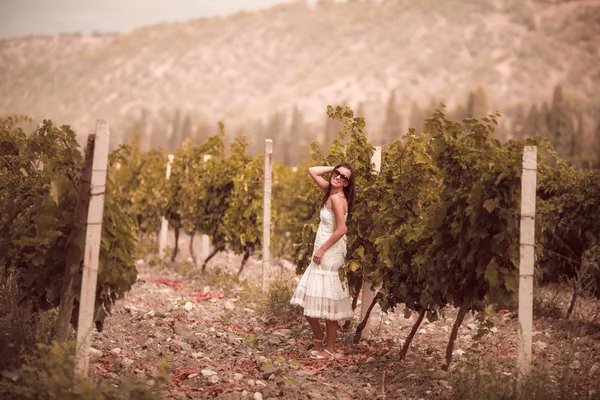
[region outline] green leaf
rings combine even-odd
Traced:
[[[356,253],[360,259],[364,258],[365,254],[365,250],[363,246],[360,246],[356,251]]]
[[[496,199],[488,199],[484,202],[483,206],[490,214],[493,212],[496,207]]]
[[[492,288],[498,286],[499,284],[499,280],[498,265],[496,261],[496,258],[492,258],[490,262],[486,267],[485,271],[484,276],[485,279]]]
[[[266,362],[261,365],[261,370],[264,371],[270,369],[274,367],[274,364],[269,362]]]
[[[518,271],[514,271],[514,272],[510,274],[505,276],[504,283],[507,290],[514,293],[518,293],[519,285],[519,280]]]

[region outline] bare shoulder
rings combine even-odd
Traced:
[[[344,214],[347,212],[347,201],[344,195],[342,194],[336,194],[331,196],[330,197],[331,202],[332,206],[332,209],[336,210],[337,209],[341,210]]]

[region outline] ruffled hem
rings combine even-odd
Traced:
[[[349,319],[353,316],[347,287],[342,284],[337,271],[324,270],[314,263],[311,263],[302,277],[290,302],[290,304],[303,307],[305,316],[335,320]]]
[[[314,298],[308,298],[304,300],[296,298],[292,298],[290,304],[303,307],[303,315],[310,317],[335,321],[351,319],[353,315],[353,312],[348,301],[345,302],[340,300],[332,302],[332,304],[326,306],[322,303],[322,299],[315,300]],[[310,303],[319,303],[318,306],[310,306]]]

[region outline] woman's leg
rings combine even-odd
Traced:
[[[319,350],[322,344],[324,334],[318,319],[316,318],[305,316],[305,317],[313,331],[314,337],[313,342],[313,346],[307,346],[307,351],[314,347]]]
[[[334,353],[337,334],[338,322],[334,320],[326,320],[327,340],[325,350],[329,351],[330,353]]]

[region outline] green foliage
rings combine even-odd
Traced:
[[[224,152],[224,134],[208,138],[204,143],[192,146],[191,142],[186,142],[183,148],[176,153],[171,174],[173,178],[173,186],[178,188],[177,194],[179,198],[173,200],[179,203],[178,213],[181,217],[181,221],[186,232],[198,232],[212,236],[216,233],[213,218],[223,216],[218,214],[213,214],[211,191],[207,190],[206,182],[212,178],[207,176],[214,172],[212,167],[222,159]],[[206,156],[210,156],[210,160],[205,160]]]
[[[145,205],[150,201],[148,194],[154,196],[154,213],[139,214],[141,224],[148,216],[159,221],[161,211],[174,229],[182,228],[190,234],[199,233],[209,236],[211,244],[216,251],[231,250],[237,254],[243,254],[245,259],[260,249],[262,241],[263,188],[264,160],[263,156],[255,157],[247,154],[248,140],[243,136],[239,136],[230,143],[227,139],[223,124],[219,123],[220,134],[208,138],[202,144],[194,144],[191,140],[187,141],[175,152],[170,178],[164,185],[160,183],[160,177],[152,173],[147,176],[147,169],[139,166],[144,159],[154,160],[159,157],[151,152],[138,154],[135,150],[129,160],[137,166],[119,174],[120,187],[125,187],[129,181],[138,182],[156,181],[156,192],[143,191],[141,183],[130,192],[130,196],[138,196],[144,199]],[[272,220],[276,222],[278,209],[272,209]],[[131,201],[132,213],[135,202]]]
[[[73,375],[74,359],[74,343],[66,344],[54,343],[50,345],[39,345],[37,351],[25,358],[24,363],[16,370],[3,370],[0,379],[0,397],[9,400],[44,400],[48,399],[65,400],[109,400],[118,399],[149,400],[161,398],[162,387],[170,380],[164,363],[159,364],[159,369],[156,379],[159,385],[152,390],[146,387],[145,382],[138,382],[123,380],[117,389],[111,385],[99,385],[88,379]]]
[[[401,303],[406,304],[406,310],[421,311],[420,299],[424,288],[419,280],[418,265],[413,261],[423,250],[424,241],[420,239],[426,226],[423,222],[423,212],[430,207],[438,198],[440,189],[438,173],[429,156],[427,143],[423,136],[417,135],[411,130],[407,135],[383,149],[382,166],[377,182],[375,201],[372,206],[374,216],[373,220],[374,226],[373,238],[379,257],[372,279],[382,285],[380,290],[382,297],[381,306],[385,310]]]
[[[248,255],[253,254],[260,249],[262,242],[264,167],[264,156],[254,157],[246,154],[248,143],[244,136],[238,136],[232,144],[230,153],[227,158],[227,164],[232,177],[233,187],[228,206],[222,221],[228,246],[235,254],[243,254],[246,259]],[[272,210],[272,214],[276,214],[276,210]]]
[[[132,212],[136,217],[138,225],[138,231],[143,234],[148,233],[157,233],[160,229],[160,216],[165,206],[163,193],[166,179],[165,168],[166,170],[167,158],[165,152],[159,149],[153,149],[143,154],[137,167],[141,169],[143,173],[139,175],[139,186],[133,186],[134,190],[131,197],[132,205]]]
[[[166,174],[167,156],[165,152],[159,149],[153,149],[147,152],[142,152],[137,138],[130,147],[120,149],[118,159],[113,164],[119,163],[119,168],[114,168],[112,173],[114,177],[115,191],[118,195],[119,204],[127,214],[135,219],[137,226],[137,233],[144,237],[149,236],[156,247],[160,223],[160,219],[166,207],[166,199],[164,195],[166,183]]]
[[[15,274],[19,287],[24,291],[23,300],[30,301],[34,310],[47,310],[57,307],[60,302],[60,291],[65,270],[66,251],[69,240],[74,240],[84,254],[84,230],[75,219],[75,212],[78,196],[77,189],[80,179],[83,160],[73,133],[68,126],[56,127],[47,119],[34,133],[26,134],[19,128],[17,119],[10,118],[0,122],[0,207],[3,211],[0,221],[0,266],[4,267],[6,275]],[[103,220],[96,305],[96,320],[101,321],[117,299],[130,289],[137,275],[133,262],[135,226],[119,205],[119,189],[113,178],[114,161],[120,156],[118,152],[111,156],[111,165],[108,173]],[[78,300],[80,290],[81,276],[80,272],[74,279],[73,289]]]
[[[166,211],[166,217],[173,228],[184,227],[188,233],[197,232],[207,235],[210,239],[211,245],[219,251],[227,249],[227,242],[222,221],[228,208],[233,185],[232,181],[234,172],[229,167],[225,158],[225,148],[228,144],[223,124],[219,123],[220,133],[207,139],[203,144],[193,145],[191,141],[185,141],[183,147],[176,151],[173,163],[171,176],[168,182],[166,195],[168,196]]]
[[[427,122],[426,130],[431,136],[430,152],[434,165],[438,168],[442,183],[438,201],[425,212],[427,228],[423,233],[429,242],[424,251],[418,258],[419,268],[419,280],[423,281],[426,291],[421,297],[421,305],[435,305],[442,307],[447,302],[461,308],[478,309],[487,294],[493,294],[495,298],[510,301],[509,293],[516,291],[518,286],[518,222],[517,213],[520,197],[520,187],[522,144],[511,141],[503,145],[489,136],[493,133],[497,114],[479,120],[468,117],[464,119],[465,125],[447,120],[442,110],[437,110]]]
[[[308,163],[304,162],[297,167],[291,168],[276,163],[273,167],[272,204],[272,209],[278,211],[272,218],[271,253],[275,257],[286,259],[294,259],[294,244],[302,242],[302,227],[313,218],[313,208],[301,197],[309,191],[312,182],[307,176]]]
[[[19,285],[25,290],[35,309],[46,310],[58,306],[60,294],[60,282],[64,273],[67,239],[75,222],[74,216],[77,194],[76,186],[78,182],[82,157],[78,150],[74,132],[67,126],[58,128],[53,126],[51,121],[44,121],[43,125],[32,134],[27,135],[17,126],[18,120],[10,119],[0,121],[0,207],[3,211],[0,217],[0,263],[11,273],[16,273]],[[77,239],[81,246],[83,242],[81,235]]]
[[[481,360],[470,359],[449,376],[452,387],[452,398],[459,400],[476,400],[480,399],[501,400],[544,400],[549,399],[566,400],[575,398],[580,399],[596,399],[600,389],[597,383],[590,388],[585,375],[569,369],[568,365],[572,357],[564,354],[556,359],[563,362],[562,366],[549,366],[543,359],[533,363],[531,372],[520,380],[520,375],[514,364],[503,365],[498,356],[493,351]]]
[[[2,357],[0,357],[0,371],[17,367],[24,356],[30,353],[35,347],[35,343],[50,343],[51,331],[55,323],[56,313],[52,311],[35,313],[31,305],[31,301],[18,303],[23,294],[13,276],[5,277],[3,273],[0,277],[0,341],[2,345]]]
[[[99,261],[96,304],[96,319],[103,319],[103,314],[109,313],[113,304],[124,296],[131,289],[137,278],[134,256],[136,252],[136,228],[135,221],[121,207],[117,193],[119,189],[117,180],[114,176],[116,164],[120,158],[120,152],[113,152],[109,157],[109,162],[104,203],[104,210]],[[78,275],[74,286],[78,300],[80,291],[80,275]]]
[[[186,140],[175,152],[171,166],[171,174],[165,185],[164,197],[166,198],[164,213],[164,217],[167,219],[170,227],[177,230],[183,227],[183,223],[181,214],[183,195],[182,197],[184,179],[185,163],[189,145],[189,141]]]
[[[600,297],[600,272],[598,268],[597,248],[600,244],[600,220],[589,217],[600,214],[600,171],[581,171],[563,161],[559,161],[553,166],[549,166],[540,170],[538,190],[538,208],[539,222],[536,228],[541,245],[539,249],[539,263],[543,269],[543,282],[556,282],[562,278],[576,281],[575,290]]]
[[[229,206],[231,194],[233,189],[233,176],[234,172],[229,167],[225,154],[225,146],[227,145],[224,126],[220,124],[220,137],[223,142],[222,150],[215,156],[206,161],[208,173],[202,175],[203,178],[199,185],[201,192],[196,195],[201,202],[204,213],[200,222],[199,228],[201,232],[209,236],[211,245],[220,251],[227,249],[227,241],[223,224],[223,218]]]

